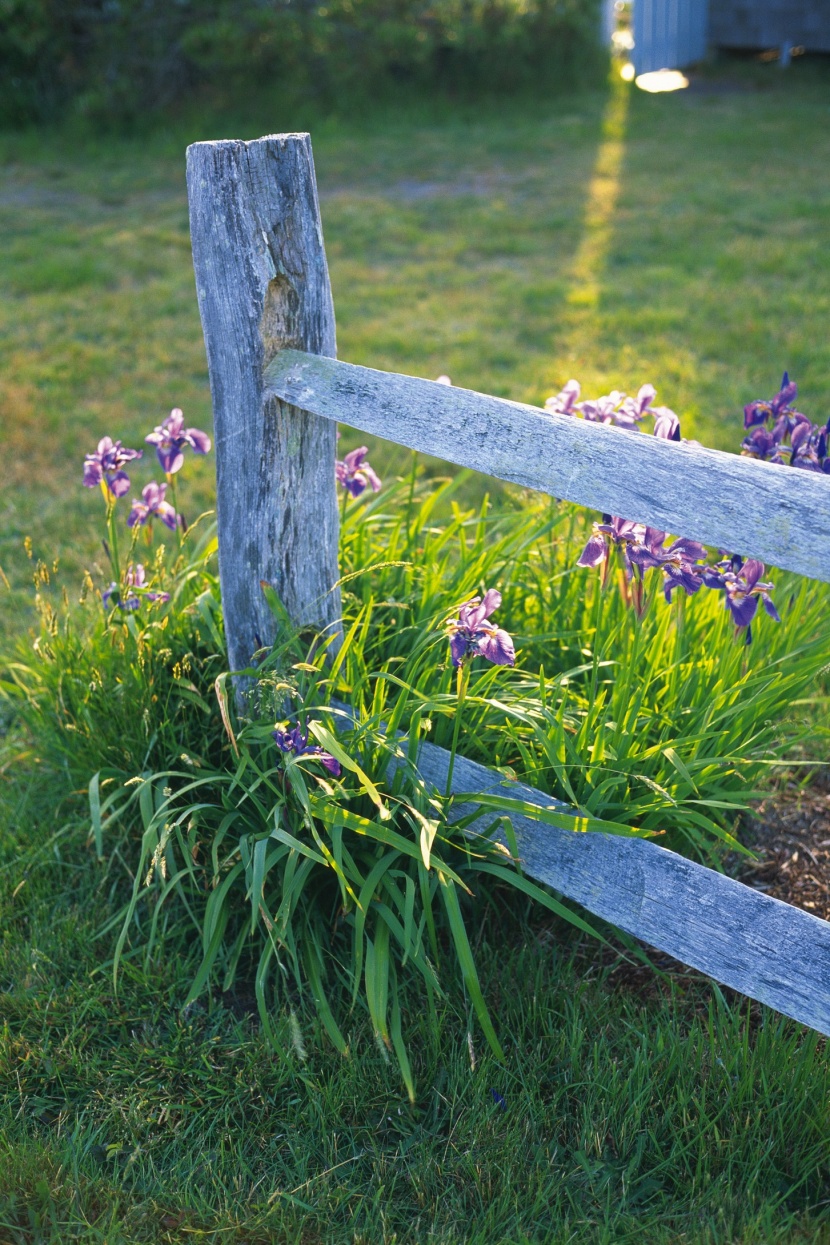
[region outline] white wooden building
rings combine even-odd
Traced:
[[[779,49],[785,64],[793,49],[814,52],[830,51],[830,0],[632,0],[633,64],[638,75],[661,69],[681,69],[702,60],[708,47],[751,50]],[[614,0],[604,6],[606,28],[613,29]]]

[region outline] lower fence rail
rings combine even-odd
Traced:
[[[644,839],[559,829],[529,816],[510,814],[523,870],[536,881],[545,883],[599,917],[720,982],[830,1037],[830,923]],[[485,793],[505,796],[560,813],[575,812],[539,790],[506,779],[482,765],[456,755],[452,780],[452,794]],[[418,769],[425,782],[445,790],[451,753],[423,741],[418,752]],[[475,812],[474,797],[454,807],[458,820]],[[496,814],[490,808],[480,812],[479,822],[491,823]]]

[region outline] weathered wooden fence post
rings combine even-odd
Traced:
[[[246,141],[199,142],[187,150],[187,177],[194,269],[209,369],[215,424],[220,577],[231,670],[244,669],[256,649],[275,641],[277,626],[259,585],[264,580],[274,587],[294,624],[336,631],[340,615],[340,593],[334,587],[338,577],[339,522],[334,471],[336,424],[300,410],[265,392],[263,369],[284,346],[334,358],[336,353],[334,312],[324,247],[309,134],[289,134]]]

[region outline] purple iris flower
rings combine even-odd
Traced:
[[[110,602],[117,605],[123,611],[133,611],[139,608],[142,598],[149,602],[161,601],[166,603],[169,599],[169,594],[165,592],[152,592],[146,589],[146,580],[145,569],[142,564],[129,564],[124,578],[125,590],[123,595],[115,582],[111,583],[102,595],[104,607],[108,609]]]
[[[130,489],[129,475],[122,469],[127,462],[142,457],[143,451],[123,447],[120,440],[115,442],[109,437],[104,437],[99,441],[96,452],[85,456],[83,481],[84,487],[93,488],[105,483],[111,494],[118,499]]]
[[[515,666],[515,653],[513,641],[507,632],[495,626],[488,621],[493,612],[500,607],[502,600],[501,594],[496,589],[489,589],[482,598],[475,597],[461,605],[458,610],[458,617],[449,623],[450,648],[453,667],[458,668],[468,659],[481,655],[495,665]]]
[[[803,425],[812,426],[808,417],[800,412],[786,408],[776,417],[773,427],[773,434],[780,443],[793,433],[796,429]]]
[[[664,579],[663,587],[666,601],[670,603],[674,590],[681,589],[691,596],[697,592],[703,584],[704,567],[700,565],[706,558],[706,549],[700,543],[686,538],[679,538],[660,552],[660,563]]]
[[[666,601],[670,603],[672,599],[672,593],[677,589],[681,589],[688,595],[692,595],[698,591],[703,584],[703,569],[692,562],[681,562],[668,564],[663,567],[663,590]]]
[[[545,410],[554,413],[568,415],[574,415],[575,411],[579,409],[577,405],[581,390],[579,382],[571,378],[566,384],[562,390],[557,394],[548,398],[545,403]]]
[[[628,565],[634,568],[642,575],[643,571],[658,567],[662,564],[665,555],[664,546],[666,534],[663,530],[640,524],[634,524],[631,540],[627,541],[625,547],[628,557]]]
[[[741,569],[745,561],[740,555],[731,554],[724,550],[719,550],[721,560],[714,564],[704,568],[704,582],[707,587],[723,590],[725,583],[725,575],[730,572],[737,574]]]
[[[812,425],[808,420],[796,424],[791,433],[790,439],[791,445],[791,465],[798,468],[830,474],[830,460],[827,455],[828,437],[830,430],[830,420],[825,427]]]
[[[615,421],[619,426],[634,428],[646,415],[654,412],[651,404],[656,395],[656,389],[650,384],[644,384],[639,390],[636,398],[625,397]]]
[[[737,628],[748,628],[756,614],[759,600],[768,614],[776,621],[781,620],[769,594],[774,584],[760,580],[765,568],[763,563],[754,559],[743,560],[740,556],[734,555],[704,572],[704,581],[707,586],[725,591],[725,601]]]
[[[811,423],[804,421],[798,423],[792,430],[790,439],[791,449],[791,465],[810,470],[820,470],[821,466],[816,453],[818,437],[820,433],[819,429],[813,427]]]
[[[765,426],[754,426],[743,441],[741,448],[745,454],[760,460],[781,464],[786,462],[780,441],[774,431],[769,431]],[[783,447],[785,453],[787,447]]]
[[[339,777],[341,773],[340,763],[332,755],[316,745],[309,745],[307,732],[304,736],[299,725],[290,730],[275,729],[272,734],[278,748],[284,753],[290,753],[297,757],[304,756],[320,761],[327,770],[335,777]]]
[[[607,424],[616,423],[621,416],[625,422],[630,422],[623,416],[620,409],[625,397],[621,392],[614,390],[607,395],[602,396],[594,400],[586,400],[579,403],[576,407],[587,421]]]
[[[653,432],[656,437],[679,442],[681,438],[679,417],[670,408],[663,406],[650,408],[650,412],[654,417],[654,427]]]
[[[154,518],[159,518],[170,530],[175,530],[180,520],[173,506],[165,500],[166,484],[160,485],[151,481],[142,491],[142,500],[133,499],[131,510],[127,519],[127,525],[132,528],[137,525],[142,526]]]
[[[335,464],[335,472],[337,480],[353,498],[358,498],[369,486],[375,494],[381,489],[381,481],[371,466],[364,460],[368,450],[365,446],[352,451],[345,455],[344,461],[338,460]]]
[[[175,407],[162,424],[156,427],[153,432],[145,437],[145,441],[156,446],[158,459],[165,473],[170,474],[176,473],[181,469],[184,459],[183,450],[188,446],[198,453],[205,454],[211,450],[211,440],[207,434],[195,428],[184,428],[183,411]]]
[[[747,429],[765,424],[769,418],[774,418],[771,401],[758,399],[744,406],[744,427]]]
[[[767,401],[762,398],[755,398],[755,402],[748,402],[744,409],[744,428],[752,428],[769,420],[778,421],[780,416],[799,416],[800,412],[791,410],[790,405],[798,395],[799,388],[795,381],[791,381],[788,372],[784,372],[779,392]]]
[[[685,538],[677,538],[666,548],[666,533],[659,529],[647,526],[629,548],[629,556],[631,563],[641,569],[664,568],[670,565],[678,567],[695,563],[704,559],[707,552],[701,543]]]
[[[604,562],[607,568],[611,549],[616,547],[622,551],[626,574],[629,579],[633,572],[630,550],[634,546],[642,547],[645,530],[644,525],[615,516],[603,515],[602,523],[594,523],[592,533],[576,565],[585,568],[595,567]]]

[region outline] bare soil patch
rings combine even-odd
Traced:
[[[830,790],[817,786],[801,789],[790,783],[786,788],[771,795],[758,806],[755,816],[748,823],[746,841],[757,857],[755,861],[734,858],[736,876],[742,881],[778,899],[802,908],[825,920],[830,920]]]

